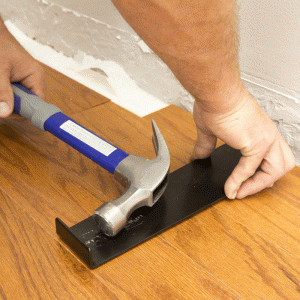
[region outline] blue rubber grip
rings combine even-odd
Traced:
[[[51,133],[89,158],[110,172],[114,173],[116,167],[122,160],[128,156],[128,154],[116,147],[112,145],[107,142],[86,129],[62,113],[57,113],[48,119],[47,119],[44,125],[46,131]],[[71,125],[69,130],[63,129],[67,124]],[[90,143],[84,140],[90,140],[91,144],[87,144]],[[101,148],[108,148],[107,150],[102,150]],[[96,147],[98,143],[99,147]]]
[[[113,174],[115,169],[120,162],[128,156],[128,154],[120,149],[114,146],[85,128],[61,112],[57,112],[47,118],[43,124],[43,129],[51,133],[101,166]],[[19,95],[14,94],[14,111],[16,114],[24,116],[22,113],[22,101],[31,104],[31,97],[25,99],[26,94],[34,96],[34,101],[36,101],[37,97],[36,95],[19,84],[13,84],[23,91],[21,92],[17,91]],[[36,115],[45,114],[45,108],[49,106],[40,98],[38,98],[38,102],[43,105],[34,106],[33,110]],[[27,118],[32,121],[31,116]]]

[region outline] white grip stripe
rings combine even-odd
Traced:
[[[108,156],[117,149],[117,148],[111,145],[94,134],[88,131],[70,120],[68,120],[59,127],[79,140],[106,156]]]

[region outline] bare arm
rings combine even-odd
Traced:
[[[148,45],[169,67],[185,88],[208,109],[220,109],[220,103],[219,99],[227,97],[226,103],[221,103],[224,107],[231,98],[231,94],[241,87],[238,64],[235,25],[235,5],[233,0],[207,1],[191,0],[187,1],[175,0],[170,1],[158,0],[143,0],[139,1],[133,0],[113,0],[114,4],[133,28]]]
[[[169,67],[184,87],[195,97],[194,116],[198,135],[194,151],[193,158],[204,158],[210,155],[215,147],[217,137],[229,145],[240,150],[243,155],[239,163],[225,184],[225,192],[228,198],[241,198],[250,195],[270,186],[281,177],[295,166],[295,159],[289,147],[280,135],[276,127],[244,87],[240,79],[239,73],[235,19],[235,1],[231,0],[191,0],[187,1],[177,0],[111,0],[119,11],[133,28],[148,45]],[[255,172],[260,164],[262,171]]]

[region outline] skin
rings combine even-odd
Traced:
[[[194,112],[194,118],[197,129],[197,141],[192,155],[192,159],[208,157],[215,148],[217,137],[232,147],[240,150],[243,156],[225,184],[225,192],[228,198],[232,199],[236,198],[240,199],[258,192],[272,185],[295,166],[295,159],[292,152],[270,119],[244,87],[240,79],[238,58],[235,8],[235,0],[191,0],[187,1],[177,0],[168,1],[164,0],[111,0],[116,7],[131,26],[148,45],[168,66],[180,82],[195,97]],[[255,171],[261,165],[261,171]]]
[[[191,0],[187,1],[177,0],[168,1],[164,0],[111,0],[116,7],[131,26],[148,45],[168,66],[181,83],[195,98],[194,110],[193,114],[197,130],[197,141],[192,155],[192,159],[208,157],[215,148],[217,137],[232,147],[240,150],[243,156],[225,184],[225,192],[228,198],[232,199],[236,198],[240,199],[269,187],[288,172],[295,167],[295,158],[286,142],[282,138],[274,124],[244,87],[240,79],[238,59],[235,12],[235,2],[231,0]],[[11,113],[12,107],[12,92],[9,86],[9,82],[20,81],[43,98],[42,76],[37,64],[0,25],[0,38],[8,46],[0,48],[0,101],[8,102]],[[257,167],[261,165],[261,171],[256,172]]]
[[[1,18],[0,19],[0,38],[1,42],[0,49],[0,117],[5,118],[9,117],[17,120],[21,120],[21,117],[11,116],[13,109],[13,93],[10,82],[21,82],[26,87],[38,95],[42,98],[45,98],[44,89],[44,72],[42,66],[31,56],[28,53],[15,39],[9,32],[5,26]]]

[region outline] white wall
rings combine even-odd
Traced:
[[[9,18],[23,31],[41,43],[50,45],[55,49],[64,53],[69,56],[74,56],[79,50],[100,59],[114,61],[121,65],[130,77],[134,79],[141,88],[168,103],[174,103],[191,111],[193,99],[178,83],[166,66],[150,51],[144,47],[141,40],[119,14],[109,0],[1,0],[0,11],[5,19]],[[296,0],[281,1],[277,0],[239,0],[240,67],[245,85],[276,124],[284,137],[292,148],[300,165],[300,61],[299,57],[300,49],[300,1]],[[72,11],[63,8],[73,9]]]
[[[240,45],[241,67],[242,71],[256,77],[261,78],[276,84],[300,92],[300,61],[299,57],[300,51],[300,1],[296,0],[289,0],[285,1],[279,0],[239,0],[240,4],[240,9],[239,13],[240,21]]]
[[[134,34],[135,33],[131,28],[125,21],[111,2],[110,0],[51,0],[50,2],[69,8],[82,14],[101,21],[112,26],[125,30]]]

